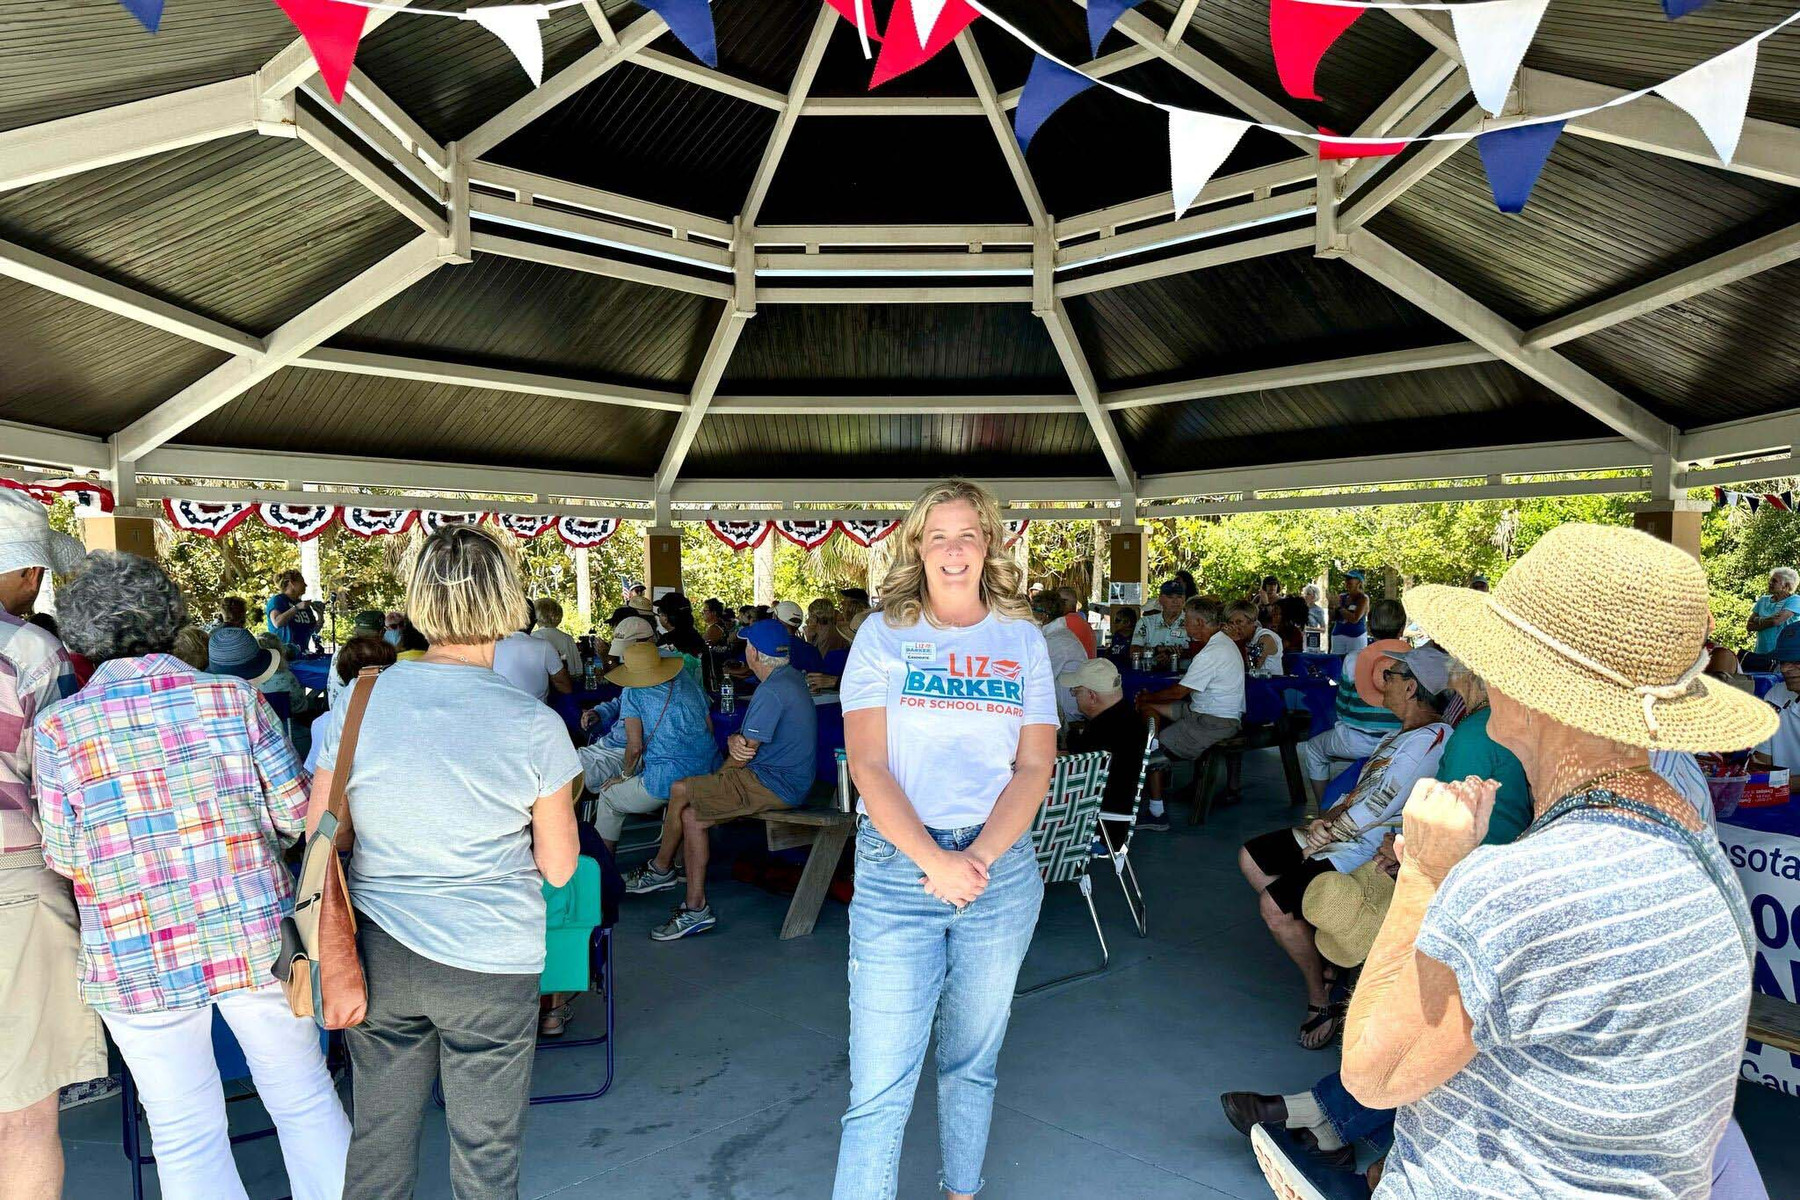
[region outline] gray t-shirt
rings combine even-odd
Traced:
[[[1707,1200],[1713,1152],[1731,1112],[1751,990],[1751,970],[1745,944],[1748,914],[1731,868],[1714,840],[1702,833],[1703,851],[1736,894],[1728,899],[1677,834],[1621,815],[1582,809],[1508,845],[1480,847],[1452,871],[1428,909],[1415,945],[1454,971],[1477,1051],[1475,1059],[1447,1082],[1396,1113],[1395,1140],[1377,1196],[1381,1200],[1543,1196]]]
[[[565,727],[555,712],[485,668],[405,660],[386,669],[377,680],[360,732],[346,795],[356,837],[348,881],[353,904],[396,940],[422,956],[459,969],[496,974],[539,973],[545,954],[545,907],[532,850],[531,813],[535,800],[569,783],[582,769]],[[322,721],[319,767],[335,769],[349,690]]]

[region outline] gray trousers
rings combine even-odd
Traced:
[[[345,1172],[344,1200],[412,1200],[421,1124],[433,1080],[441,1077],[450,1149],[450,1182],[455,1200],[506,1200],[517,1197],[523,1122],[527,1110],[538,1017],[539,976],[465,971],[417,955],[359,913],[358,939],[368,986],[369,1006],[364,1023],[345,1032],[354,1073],[352,1135]]]

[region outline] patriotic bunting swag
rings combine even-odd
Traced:
[[[737,552],[758,547],[767,537],[772,527],[769,521],[732,521],[708,520],[704,523],[718,539]]]
[[[1764,505],[1776,511],[1794,511],[1795,495],[1791,490],[1778,493],[1745,493],[1716,487],[1712,489],[1715,506],[1736,507],[1742,503],[1754,514]]]
[[[176,529],[196,533],[209,538],[218,538],[234,529],[248,517],[255,506],[249,503],[228,503],[165,499],[163,503],[166,516]]]
[[[1004,522],[1006,536],[1002,548],[1010,548],[1016,544],[1023,535],[1031,522],[1027,520],[1009,520]]]
[[[434,533],[448,525],[463,524],[475,525],[482,521],[487,514],[479,512],[471,512],[432,510],[421,510],[419,514],[420,525],[428,535]]]
[[[854,520],[838,521],[837,528],[855,544],[866,548],[887,537],[900,527],[901,522],[897,520]]]
[[[525,514],[502,514],[495,518],[496,523],[519,539],[528,540],[536,537],[555,524],[556,518],[552,516]]]
[[[565,516],[557,519],[556,528],[559,536],[567,546],[578,549],[591,549],[601,545],[617,531],[620,522],[615,518],[592,518]]]
[[[836,527],[834,522],[827,520],[783,520],[775,522],[775,529],[784,539],[809,551],[817,549],[828,540]]]
[[[115,504],[113,493],[105,486],[89,480],[79,479],[51,479],[28,481],[0,480],[0,486],[28,494],[47,506],[53,505],[58,498],[69,498],[73,503],[78,516],[92,516],[113,512]]]
[[[264,524],[292,539],[304,541],[318,537],[337,515],[339,510],[331,506],[275,504],[263,503],[256,506],[259,517]]]
[[[403,509],[346,508],[342,510],[341,519],[346,530],[357,537],[365,539],[375,536],[403,533],[411,527],[418,515],[415,510]]]

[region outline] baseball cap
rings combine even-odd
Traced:
[[[1403,664],[1425,689],[1440,694],[1447,690],[1449,681],[1450,659],[1444,651],[1431,645],[1403,651],[1389,651],[1386,657]]]
[[[1778,662],[1793,662],[1800,661],[1800,620],[1782,626],[1771,656]]]
[[[866,606],[870,603],[869,593],[864,588],[853,586],[839,589],[838,593],[840,597],[858,602]]]
[[[1345,579],[1353,578],[1362,581],[1365,579],[1365,573],[1359,569],[1351,569],[1344,572]]]
[[[1117,665],[1104,658],[1096,658],[1082,662],[1075,670],[1058,675],[1055,681],[1058,686],[1065,688],[1084,687],[1096,692],[1111,692],[1121,690],[1121,678]]]
[[[766,619],[755,622],[744,628],[741,635],[744,641],[753,646],[764,655],[784,658],[789,656],[793,635],[789,626],[779,619]]]
[[[797,603],[789,600],[784,600],[777,603],[774,607],[775,619],[792,624],[803,622],[805,614]]]
[[[622,657],[625,648],[633,644],[652,641],[655,635],[648,621],[637,616],[630,616],[617,621],[613,628],[614,635],[607,652],[614,657]]]
[[[363,610],[356,614],[353,621],[352,636],[366,635],[379,636],[384,632],[385,622],[385,614],[377,610]]]
[[[1185,588],[1180,581],[1171,579],[1162,583],[1158,590],[1158,595],[1171,595],[1186,596]]]

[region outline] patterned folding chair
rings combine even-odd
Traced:
[[[1145,753],[1141,761],[1131,813],[1122,814],[1103,811],[1099,813],[1102,840],[1095,843],[1093,857],[1110,863],[1119,882],[1140,937],[1147,937],[1147,909],[1141,888],[1129,858],[1129,851],[1135,828],[1136,817],[1142,806],[1145,783],[1150,766],[1150,755],[1157,745],[1154,727],[1147,734]],[[1109,842],[1103,839],[1107,823],[1123,830],[1123,836],[1116,850],[1108,851]]]
[[[1030,828],[1036,856],[1045,884],[1076,883],[1088,907],[1102,953],[1102,964],[1089,970],[1075,972],[1015,992],[1015,996],[1028,995],[1070,981],[1106,971],[1110,957],[1092,897],[1091,866],[1093,859],[1092,850],[1111,757],[1106,751],[1058,756],[1046,798]]]

